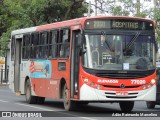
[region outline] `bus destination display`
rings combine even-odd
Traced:
[[[108,19],[110,20],[106,19],[107,20],[102,19],[98,20],[96,19],[94,20],[90,20],[86,21],[85,28],[86,29],[121,29],[136,30],[153,30],[153,25],[151,22],[141,21],[133,20],[113,19]]]

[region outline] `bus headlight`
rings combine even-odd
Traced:
[[[151,82],[151,84],[155,84],[156,80],[154,79],[152,79]]]

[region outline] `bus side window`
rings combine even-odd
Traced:
[[[40,42],[39,46],[40,44],[39,50],[40,58],[44,59],[47,58],[48,58],[48,49],[47,45],[48,37],[48,32],[42,32],[40,35]]]
[[[64,50],[65,58],[68,58],[70,54],[70,30],[68,29],[66,31],[65,29],[65,34],[64,34],[63,39],[64,43],[63,41],[64,45]]]
[[[35,59],[37,56],[38,47],[37,47],[39,43],[39,33],[33,33],[32,36],[31,42],[31,46],[30,57],[33,59]]]
[[[29,54],[30,56],[29,52],[30,54],[30,34],[27,34],[23,36],[23,41],[22,54],[22,59],[29,59]]]
[[[15,36],[12,36],[11,45],[11,60],[14,61],[15,55]]]
[[[49,43],[48,42],[49,46],[49,58],[55,58],[56,57],[56,53],[57,45],[56,46],[57,38],[57,34],[58,32],[54,30],[55,31],[52,31],[50,32]]]
[[[60,36],[61,40],[60,38],[59,51],[59,57],[64,58],[68,58],[69,57],[70,49],[70,43],[69,45],[70,41],[70,33],[69,29],[65,29],[61,30],[60,34],[62,34]]]

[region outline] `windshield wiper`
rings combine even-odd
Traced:
[[[111,45],[106,39],[105,42],[107,45],[110,51],[112,51],[111,46]]]
[[[137,32],[137,33],[127,45],[126,50],[130,48],[136,40],[140,34],[140,32]]]

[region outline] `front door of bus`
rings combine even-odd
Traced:
[[[77,95],[78,91],[79,81],[78,83],[79,79],[78,81],[79,77],[79,63],[80,59],[78,45],[78,40],[80,39],[79,35],[80,37],[80,30],[76,30],[72,31],[73,35],[72,33],[72,39],[73,37],[72,42],[72,50],[71,65],[71,74],[70,72],[71,80],[71,84],[70,82],[71,86],[71,98],[74,98],[74,95]]]
[[[21,57],[21,49],[22,37],[24,36],[20,35],[16,35],[18,36],[15,36],[15,59],[14,63],[15,61],[14,66],[14,89],[16,93],[20,92],[20,71]]]

